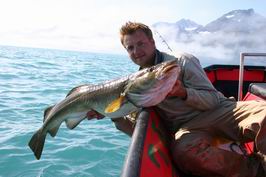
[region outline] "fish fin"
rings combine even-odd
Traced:
[[[45,121],[48,116],[48,115],[52,109],[55,105],[52,106],[48,107],[47,107],[44,112],[44,116],[43,121],[44,123]]]
[[[32,137],[28,144],[32,151],[33,151],[36,158],[37,159],[39,160],[41,156],[43,149],[45,141],[46,135],[47,134],[42,134],[42,130],[38,130]]]
[[[56,126],[48,130],[48,133],[53,137],[55,137],[59,129],[59,126]]]
[[[108,105],[105,109],[105,113],[111,113],[117,111],[121,106],[122,105],[125,98],[125,96],[120,96],[120,97],[116,99],[109,104]]]
[[[83,85],[82,85],[75,87],[70,90],[66,96],[67,97],[77,92],[78,92],[83,89],[93,86],[93,84],[85,84]]]
[[[77,118],[67,119],[65,120],[66,124],[66,126],[70,129],[74,129],[80,122],[86,118],[87,117],[83,117],[81,118]]]

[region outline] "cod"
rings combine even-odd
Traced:
[[[43,149],[47,132],[53,137],[56,135],[61,124],[65,122],[67,127],[71,129],[75,128],[82,120],[86,119],[88,110],[94,110],[108,118],[117,118],[125,116],[141,109],[141,108],[155,106],[165,99],[167,95],[171,90],[179,76],[180,68],[177,63],[177,60],[170,60],[148,68],[143,69],[124,77],[114,80],[107,81],[96,85],[82,85],[74,88],[67,94],[66,98],[59,102],[53,106],[47,108],[44,112],[43,126],[34,134],[29,142],[29,146],[35,155],[36,159],[40,159]]]

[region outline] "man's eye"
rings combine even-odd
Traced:
[[[133,46],[130,46],[126,48],[128,52],[129,51],[132,51],[133,50]]]
[[[144,43],[142,42],[140,42],[136,45],[139,47],[143,47],[144,45]]]

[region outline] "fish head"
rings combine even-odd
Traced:
[[[170,60],[148,68],[143,69],[131,76],[126,87],[126,95],[129,101],[136,105],[140,107],[147,107],[154,106],[158,104],[165,99],[168,94],[172,89],[178,77],[179,77],[180,69],[179,65],[177,64],[177,60]]]

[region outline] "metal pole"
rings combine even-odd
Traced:
[[[245,56],[260,57],[262,56],[263,58],[263,56],[266,57],[266,53],[240,53],[240,61],[239,76],[239,80],[238,95],[238,101],[242,100],[243,94],[243,81],[244,75],[243,77],[244,73],[244,58]]]

